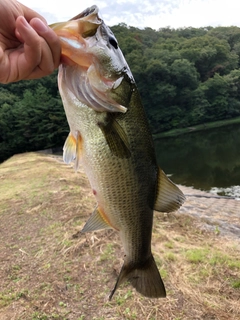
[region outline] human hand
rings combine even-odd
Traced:
[[[60,42],[57,36],[51,28],[47,26],[45,19],[37,13],[21,4],[15,0],[0,0],[0,83],[6,83],[13,82],[25,79],[32,79],[42,77],[52,73],[58,66],[60,62],[61,51]]]

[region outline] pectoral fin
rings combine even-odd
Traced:
[[[72,162],[75,158],[75,162],[74,166],[75,170],[78,170],[81,156],[82,152],[82,138],[79,132],[77,132],[77,136],[76,137],[70,132],[65,142],[63,149],[63,158],[64,162],[68,164]]]
[[[120,158],[128,158],[131,156],[130,147],[126,133],[114,117],[109,115],[108,120],[110,120],[106,123],[100,123],[98,124],[104,135],[108,145],[112,153],[116,156]]]
[[[99,230],[104,229],[112,228],[106,216],[105,215],[99,207],[97,207],[93,212],[92,214],[81,231],[83,233]]]
[[[73,136],[71,132],[70,132],[65,142],[63,149],[63,161],[68,164],[72,162],[76,157],[76,140],[74,136]]]
[[[156,211],[165,212],[169,212],[176,211],[182,205],[185,200],[185,197],[181,190],[169,179],[163,171],[159,168],[158,175],[158,190],[154,208]]]

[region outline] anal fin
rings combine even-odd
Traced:
[[[99,208],[98,206],[93,212],[88,220],[81,231],[81,233],[84,233],[98,230],[112,228],[105,216]]]
[[[154,209],[157,211],[162,212],[171,212],[175,211],[180,208],[180,206],[184,203],[185,199],[185,197],[181,190],[169,179],[163,171],[159,168],[158,175],[158,184],[157,197],[155,203]]]

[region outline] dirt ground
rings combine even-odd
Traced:
[[[106,319],[189,320],[240,320],[240,202],[236,200],[216,199],[209,195],[190,188],[181,187],[187,197],[185,204],[178,212],[170,214],[155,213],[152,246],[154,255],[167,290],[167,299],[150,299],[140,296],[127,282],[118,290],[109,303],[108,296],[114,285],[123,260],[123,251],[117,233],[113,231],[101,231],[82,235],[78,234],[96,204],[84,172],[75,173],[72,167],[63,164],[60,158],[36,153],[27,153],[15,156],[0,165],[0,320],[34,320],[38,319],[95,320]]]

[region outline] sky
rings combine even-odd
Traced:
[[[22,3],[36,11],[46,18],[49,24],[55,22],[66,21],[84,10],[88,7],[95,4],[99,7],[101,17],[108,26],[112,26],[121,23],[125,23],[129,26],[133,26],[139,28],[149,27],[156,30],[166,27],[177,28],[193,27],[220,26],[236,26],[240,27],[240,0],[162,0],[96,0],[92,2],[88,0],[22,0],[18,1]]]

